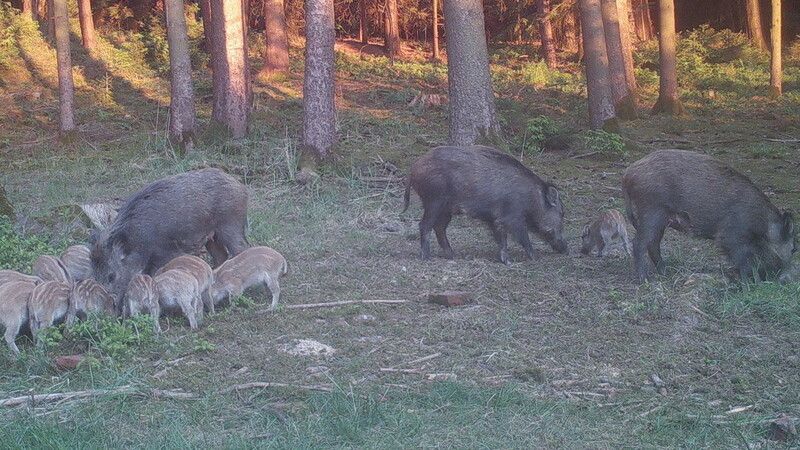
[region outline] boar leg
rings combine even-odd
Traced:
[[[196,310],[193,304],[193,298],[185,295],[181,295],[180,297],[176,299],[182,312],[189,322],[191,329],[196,329],[198,326],[196,314]]]
[[[9,348],[13,354],[18,355],[20,352],[15,342],[15,339],[19,331],[21,325],[18,320],[15,327],[10,325],[6,327],[4,337],[7,344]]]
[[[527,229],[522,225],[514,228],[515,230],[514,235],[516,239],[524,249],[528,258],[533,261],[536,261],[540,259],[540,255],[538,253],[533,247],[529,237]]]
[[[633,262],[637,278],[641,283],[647,279],[647,262],[645,258],[645,249],[647,251],[656,268],[659,273],[664,273],[664,265],[660,251],[660,244],[668,218],[666,213],[662,211],[640,211],[639,226],[633,244]]]
[[[452,217],[452,214],[448,212],[443,212],[439,217],[433,226],[439,246],[443,249],[445,259],[454,259],[454,254],[446,235],[446,229],[450,222]]]
[[[437,204],[429,205],[424,205],[424,211],[423,216],[419,223],[421,252],[420,255],[421,259],[426,260],[430,258],[430,246],[429,241],[430,233],[434,225],[438,222],[443,206],[441,203],[437,202]]]
[[[228,258],[228,254],[223,244],[218,240],[213,237],[207,241],[205,245],[207,250],[211,256],[213,260],[215,266],[218,266]]]
[[[227,257],[232,258],[248,248],[249,245],[244,233],[244,230],[239,228],[238,223],[231,223],[219,228],[215,232],[215,240],[219,242],[227,252]]]
[[[500,257],[501,262],[506,265],[510,265],[511,261],[508,254],[507,243],[507,234],[504,228],[496,221],[489,224],[492,234],[499,247],[499,251]]]
[[[271,276],[267,276],[264,285],[268,288],[272,295],[272,302],[268,310],[274,310],[277,306],[279,299],[281,290],[278,281]]]
[[[629,248],[630,250],[630,243],[628,239],[627,231],[623,229],[620,233],[619,235],[622,242],[623,248],[626,254],[629,258],[631,254]]]
[[[154,299],[151,304],[148,308],[149,315],[153,318],[154,324],[153,326],[156,333],[161,333],[162,331],[160,324],[160,306],[157,300],[158,299]]]

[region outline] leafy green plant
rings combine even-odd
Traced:
[[[145,315],[130,318],[121,323],[117,318],[103,315],[90,315],[87,319],[79,322],[70,329],[69,340],[78,343],[84,343],[112,357],[117,357],[129,355],[137,348],[151,342],[154,336],[152,317]]]
[[[33,262],[39,255],[55,253],[49,242],[42,238],[36,235],[24,236],[18,233],[8,219],[4,217],[0,217],[0,269],[10,269],[29,273]]]
[[[586,149],[592,151],[604,154],[614,154],[625,155],[626,153],[625,144],[621,136],[615,133],[611,133],[601,130],[587,130],[583,137],[583,142]]]
[[[560,134],[562,131],[560,124],[546,116],[539,116],[528,121],[521,143],[522,147],[525,152],[537,152],[541,150],[546,141]]]

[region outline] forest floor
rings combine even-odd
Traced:
[[[44,43],[25,34],[9,65],[0,67],[0,180],[16,210],[20,233],[44,237],[56,252],[70,244],[87,242],[87,228],[75,224],[64,206],[126,197],[153,179],[202,166],[221,166],[240,177],[251,190],[249,241],[278,249],[290,263],[290,274],[282,280],[282,308],[267,313],[268,297],[257,291],[210,317],[194,332],[179,318],[162,319],[164,334],[124,355],[67,342],[39,351],[22,337],[19,359],[0,351],[0,398],[92,390],[96,396],[34,401],[20,407],[0,407],[0,442],[10,447],[411,448],[653,448],[657,447],[764,448],[799,445],[772,440],[770,422],[781,415],[800,418],[800,285],[767,283],[742,286],[728,280],[729,265],[713,244],[668,230],[662,245],[668,273],[643,286],[634,282],[629,258],[617,247],[605,258],[579,254],[581,228],[605,208],[623,208],[619,178],[627,165],[657,148],[684,148],[712,154],[744,172],[780,207],[800,211],[797,68],[788,67],[783,99],[768,100],[763,86],[711,85],[682,91],[688,115],[680,118],[647,115],[658,84],[643,68],[640,118],[622,123],[626,149],[612,154],[579,141],[535,151],[525,146],[526,121],[544,115],[577,135],[586,128],[584,86],[573,70],[546,74],[540,83],[523,49],[497,48],[492,51],[499,110],[512,153],[562,191],[570,255],[559,255],[535,238],[542,260],[527,262],[520,247],[511,243],[512,266],[502,265],[489,232],[476,221],[457,217],[448,230],[457,258],[444,260],[434,242],[432,260],[420,261],[417,223],[422,211],[417,201],[402,214],[403,175],[415,158],[447,139],[447,105],[409,106],[419,94],[447,95],[447,83],[442,64],[400,61],[390,68],[383,57],[343,51],[337,55],[338,160],[310,185],[294,182],[302,108],[301,52],[293,53],[292,71],[285,79],[256,85],[250,138],[233,143],[208,134],[193,154],[177,159],[165,138],[169,81],[142,58],[141,44],[122,34],[108,35],[94,54],[76,50],[75,66],[81,140],[58,144],[55,60]],[[200,128],[210,117],[210,77],[206,71],[196,71]],[[428,303],[428,293],[470,291],[473,302],[450,308]],[[55,365],[56,357],[84,351],[95,360],[71,371]],[[327,345],[320,354],[295,354],[306,339]],[[318,308],[290,308],[297,305],[345,301],[357,303]],[[399,300],[403,303],[358,303],[369,300]]]

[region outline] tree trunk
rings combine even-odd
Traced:
[[[497,115],[489,67],[489,61],[483,14],[482,0],[444,0],[444,13],[446,37],[450,108],[449,126],[450,130],[450,144],[458,146],[472,145],[483,141],[489,145],[502,146],[501,132]]]
[[[178,153],[183,156],[194,148],[195,105],[194,91],[191,74],[191,65],[185,13],[183,0],[164,0],[168,44],[169,48],[171,87],[170,120],[170,138],[173,143],[178,146]]]
[[[226,127],[235,140],[247,136],[251,96],[249,65],[247,58],[247,42],[243,2],[239,0],[211,0],[211,17],[213,44],[212,60],[213,76],[212,80],[213,86],[212,119]]]
[[[46,5],[47,25],[47,37],[50,42],[55,42],[56,36],[55,12],[54,0],[46,0]]]
[[[659,65],[659,96],[651,112],[653,114],[664,112],[671,115],[681,115],[684,111],[679,96],[677,74],[676,41],[674,6],[674,0],[659,0],[659,56],[660,60]]]
[[[81,42],[83,47],[90,50],[95,48],[96,46],[95,30],[90,0],[77,0],[82,40]]]
[[[268,79],[276,74],[289,72],[289,49],[286,18],[283,0],[264,0],[265,40],[264,66],[261,72]]]
[[[782,94],[782,33],[781,29],[782,17],[782,9],[781,0],[772,0],[771,40],[771,45],[772,49],[771,60],[770,92],[769,94],[770,98],[779,98]]]
[[[32,0],[22,0],[21,11],[23,16],[27,18],[32,20],[34,15],[34,1]]]
[[[399,16],[397,0],[385,0],[385,51],[391,62],[393,63],[394,59],[401,55],[401,42],[399,32]]]
[[[336,139],[336,128],[334,82],[334,56],[335,32],[333,0],[306,0],[306,47],[303,98],[303,163],[310,163],[312,157],[321,163],[329,161],[333,155]]]
[[[432,58],[438,62],[441,58],[439,44],[439,19],[438,4],[439,0],[432,0],[432,14],[433,18],[432,37]]]
[[[204,36],[204,40],[203,44],[205,52],[209,54],[213,54],[213,41],[212,37],[213,33],[211,7],[211,0],[198,0],[203,26]]]
[[[571,8],[564,16],[563,25],[564,42],[563,49],[569,52],[579,53],[581,46],[579,36],[579,29],[578,29],[575,11]]]
[[[634,19],[634,24],[637,37],[641,41],[647,41],[654,38],[655,36],[648,0],[632,0],[632,11]]]
[[[589,111],[589,122],[592,129],[606,129],[613,130],[617,127],[615,113],[612,101],[612,94],[609,70],[609,66],[600,0],[580,0],[580,14],[586,71]]]
[[[360,0],[359,5],[359,38],[360,42],[364,45],[369,45],[369,15],[368,17],[369,0]]]
[[[764,36],[761,18],[761,13],[759,4],[759,0],[745,0],[747,20],[747,28],[748,34],[751,38],[754,46],[763,50],[767,50],[767,45]]]
[[[636,118],[636,107],[633,96],[629,90],[621,37],[622,33],[617,8],[617,0],[601,0],[602,16],[603,27],[608,61],[608,66],[612,97],[612,102],[618,118],[625,119],[631,119]]]
[[[536,0],[539,31],[540,36],[542,57],[546,62],[548,69],[554,69],[558,66],[553,39],[553,31],[551,21],[549,17],[550,11],[550,0]]]
[[[620,31],[620,37],[625,74],[629,92],[631,93],[635,107],[637,99],[637,87],[635,75],[633,55],[633,47],[631,39],[632,31],[630,24],[629,0],[616,0]]]
[[[59,84],[59,107],[60,129],[62,139],[70,140],[76,129],[74,117],[74,85],[72,72],[70,48],[68,14],[67,0],[53,0],[52,16],[55,24],[54,29],[57,58],[57,68]]]

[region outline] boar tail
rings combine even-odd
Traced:
[[[629,221],[633,226],[634,228],[638,230],[638,222],[634,214],[632,205],[630,201],[626,201],[626,214]]]
[[[410,180],[406,179],[406,184],[404,198],[404,207],[401,213],[405,213],[409,206],[410,202],[410,197],[411,185]]]

